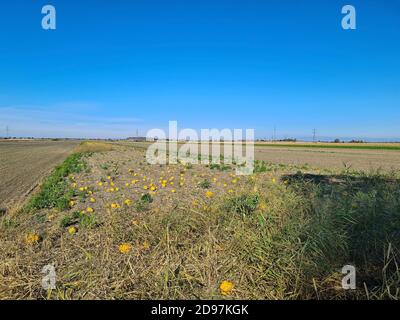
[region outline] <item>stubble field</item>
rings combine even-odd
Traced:
[[[400,143],[299,143],[285,142],[263,143],[257,142],[255,145],[255,159],[273,164],[279,164],[318,169],[328,169],[339,170],[348,169],[371,172],[372,171],[381,171],[388,172],[392,170],[400,170]],[[136,142],[134,145],[141,148],[146,148],[152,143],[144,142]],[[131,142],[122,141],[117,144],[128,146],[134,144]],[[223,153],[223,144],[221,144],[221,153]],[[179,146],[183,145],[180,142]]]
[[[379,170],[383,171],[400,170],[400,150],[360,149],[321,148],[313,147],[294,147],[277,146],[271,147],[269,146],[255,147],[255,158],[261,160],[274,163],[291,164],[300,166],[307,165],[313,168],[334,169],[338,170],[343,169],[350,168],[354,170],[373,171]]]

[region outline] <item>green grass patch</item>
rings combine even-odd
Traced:
[[[244,217],[253,213],[256,209],[259,203],[259,196],[256,194],[251,194],[247,195],[242,195],[238,197],[228,200],[226,204],[225,205],[226,210],[232,212],[239,214],[243,217]]]
[[[272,169],[268,168],[266,162],[258,160],[255,160],[254,163],[254,173],[261,173],[266,172]]]
[[[82,212],[77,211],[73,213],[65,216],[64,216],[60,222],[60,228],[64,228],[77,224],[81,227],[90,229],[91,228],[96,227],[98,224],[96,217],[93,215]]]
[[[219,164],[211,163],[209,166],[211,170],[227,171],[227,170],[231,169],[231,167],[227,165],[223,164]]]
[[[204,180],[199,183],[199,187],[200,187],[204,189],[209,189],[211,187],[211,183],[206,179]]]
[[[67,158],[62,164],[56,167],[50,175],[44,182],[41,187],[39,193],[31,198],[25,207],[25,210],[29,212],[42,209],[47,209],[56,208],[61,211],[66,210],[69,206],[69,201],[74,194],[74,191],[70,188],[68,183],[65,178],[69,175],[74,173],[78,173],[85,169],[85,163],[83,160],[83,155],[79,153],[74,153]]]
[[[149,193],[145,193],[147,194],[143,194],[140,199],[136,202],[134,208],[135,206],[136,211],[141,212],[148,210],[148,208],[149,204],[153,202],[153,199]]]

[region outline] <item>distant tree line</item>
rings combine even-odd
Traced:
[[[365,141],[361,140],[353,140],[355,139],[348,141],[348,143],[365,143]],[[333,143],[345,143],[345,141],[341,141],[341,140],[337,138],[337,139],[334,140]]]

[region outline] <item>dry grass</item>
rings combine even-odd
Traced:
[[[2,218],[0,242],[0,298],[9,299],[217,299],[225,298],[244,299],[290,299],[399,298],[400,273],[397,264],[399,256],[399,199],[400,185],[395,175],[362,175],[349,172],[333,176],[321,171],[310,171],[308,175],[296,174],[297,168],[277,166],[248,177],[236,177],[232,168],[221,170],[197,166],[172,165],[168,166],[150,166],[145,162],[144,151],[114,145],[113,151],[93,154],[85,158],[85,169],[68,175],[65,180],[73,191],[70,207],[66,210],[44,209]],[[341,267],[349,263],[358,267],[358,290],[350,293],[341,289]],[[48,264],[54,264],[57,274],[57,290],[45,292],[41,287],[41,268]],[[227,296],[221,295],[219,285],[226,279],[234,284],[234,290]],[[27,243],[26,235],[38,234],[38,242]],[[124,254],[120,250],[120,244],[126,244]]]
[[[80,153],[102,152],[112,151],[113,147],[110,143],[109,143],[98,141],[85,141],[80,144],[75,150],[75,152]]]

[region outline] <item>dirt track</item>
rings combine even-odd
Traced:
[[[0,209],[11,209],[21,204],[40,182],[44,176],[50,172],[55,166],[63,161],[78,143],[74,141],[15,141],[0,141]]]

